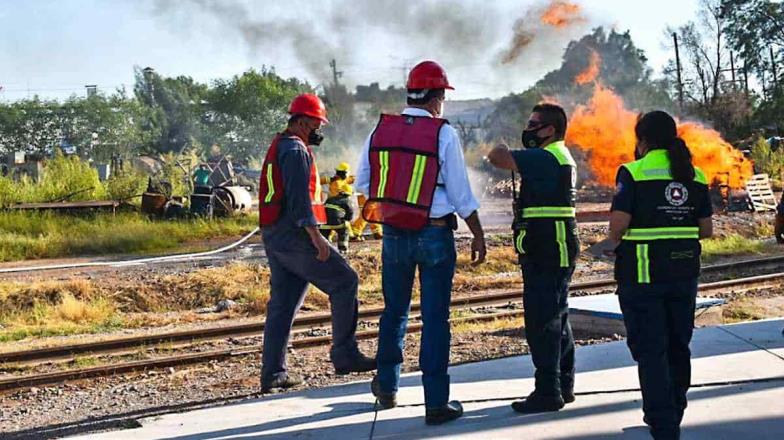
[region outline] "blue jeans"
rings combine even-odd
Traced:
[[[380,322],[378,351],[377,355],[379,384],[382,391],[389,393],[398,391],[401,366],[403,361],[403,349],[415,271],[419,269],[423,327],[421,338],[419,361],[427,408],[435,408],[445,405],[449,398],[449,383],[448,368],[451,336],[449,322],[452,281],[455,269],[456,255],[453,231],[446,227],[429,226],[419,231],[410,231],[384,226],[382,258],[382,283],[385,306]]]

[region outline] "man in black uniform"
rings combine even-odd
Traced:
[[[519,173],[521,177],[521,187],[515,206],[514,243],[522,269],[524,283],[523,293],[526,335],[535,369],[535,389],[525,400],[512,403],[514,411],[525,413],[556,411],[574,400],[574,342],[568,319],[568,287],[575,268],[575,262],[579,247],[575,224],[576,165],[563,140],[567,126],[566,114],[562,108],[553,104],[541,104],[534,107],[526,128],[522,134],[523,150],[509,151],[505,145],[500,145],[491,151],[488,158],[493,166]]]

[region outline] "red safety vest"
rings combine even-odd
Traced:
[[[259,221],[261,226],[271,225],[277,222],[281,215],[283,200],[285,196],[284,182],[278,160],[278,144],[281,138],[287,137],[302,142],[298,137],[279,133],[273,140],[263,163],[259,187]],[[313,213],[318,224],[325,224],[327,220],[325,208],[322,200],[320,180],[315,158],[310,148],[306,146],[311,162],[309,181],[309,191]]]
[[[449,122],[444,119],[403,115],[382,115],[380,120],[371,138],[369,151],[370,173],[370,188],[368,198],[362,211],[363,218],[369,222],[380,223],[407,230],[418,230],[423,228],[429,223],[429,216],[440,168],[439,161],[439,133],[442,126]]]

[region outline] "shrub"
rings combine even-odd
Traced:
[[[757,172],[769,174],[772,179],[780,179],[784,170],[784,147],[780,147],[774,152],[768,143],[765,139],[760,137],[751,147],[751,157],[754,163],[755,169]]]

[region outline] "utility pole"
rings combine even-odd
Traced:
[[[731,50],[730,55],[731,73],[733,89],[735,91],[737,91],[736,74],[734,59],[734,54]]]
[[[681,70],[682,70],[679,51],[678,37],[676,32],[671,35],[673,36],[675,52],[676,60],[677,84],[679,106],[681,111],[683,111],[683,88],[682,75]]]
[[[145,81],[151,101],[151,104],[154,108],[156,104],[155,102],[154,89],[154,82],[153,82],[155,74],[155,70],[151,67],[147,67],[142,70]]]
[[[776,63],[772,46],[769,46],[769,50],[773,79],[774,90],[775,92],[778,88],[778,77]]]
[[[338,71],[337,68],[336,60],[332,59],[330,63],[330,67],[332,71],[333,75],[333,86],[336,87],[339,85],[339,77],[340,79],[343,75],[343,71]]]
[[[748,74],[748,70],[745,59],[744,61],[743,71],[744,77],[744,85],[746,98],[748,99],[749,95],[749,87]]]

